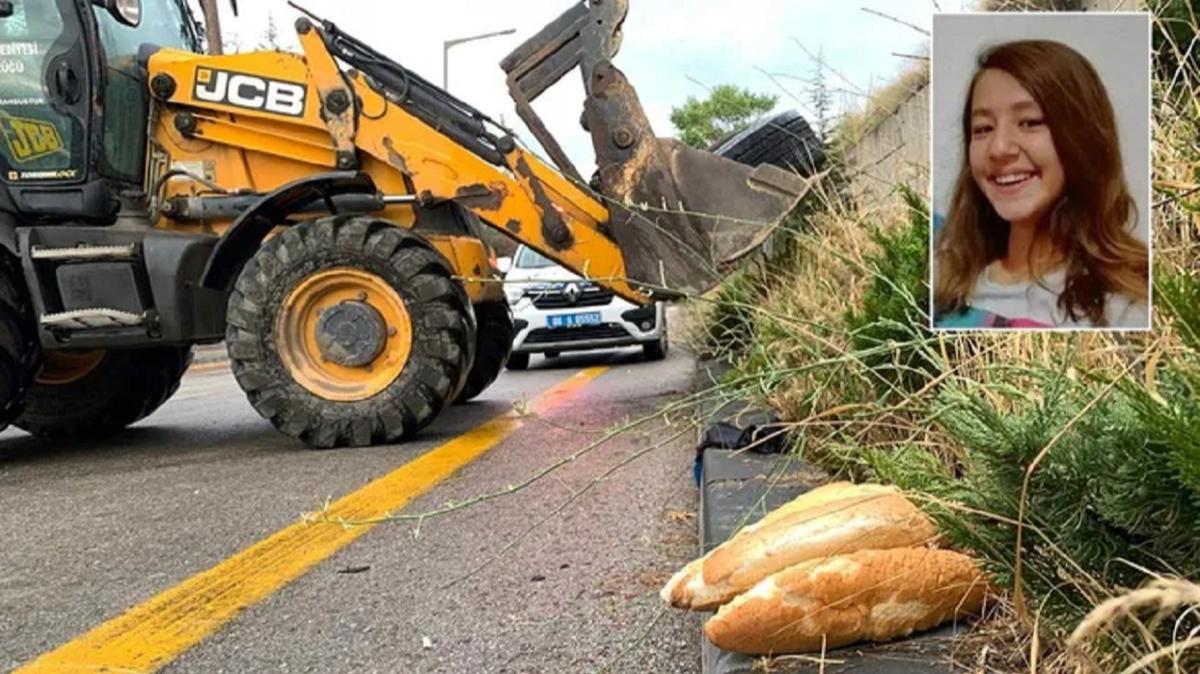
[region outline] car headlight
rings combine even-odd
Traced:
[[[525,291],[524,287],[520,285],[505,285],[504,292],[507,300],[510,306],[515,306],[521,299]]]

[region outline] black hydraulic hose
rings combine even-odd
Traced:
[[[499,148],[501,139],[486,130],[488,124],[508,134],[507,130],[476,109],[354,38],[342,32],[329,22],[323,22],[323,28],[331,51],[336,57],[362,72],[394,97],[397,104],[486,161],[499,166],[505,165],[503,153]]]
[[[489,124],[507,132],[502,126],[474,107],[380,53],[364,43],[332,26],[333,30],[330,34],[335,51],[341,52],[338,56],[344,56],[348,62],[352,60],[360,60],[373,63],[391,70],[400,72],[405,80],[409,81],[409,90],[404,93],[421,95],[428,100],[436,101],[461,115],[472,119],[482,125]]]

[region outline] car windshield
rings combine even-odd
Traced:
[[[518,268],[527,269],[541,269],[555,267],[559,265],[555,262],[550,260],[534,250],[523,246],[518,252],[516,257],[514,266]]]

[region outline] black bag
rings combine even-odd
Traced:
[[[787,434],[778,417],[773,413],[744,416],[758,417],[763,420],[758,423],[750,423],[742,428],[726,421],[716,422],[707,428],[701,443],[697,449],[694,470],[694,475],[697,485],[700,485],[703,453],[708,449],[740,450],[744,449],[759,454],[778,454],[783,452],[786,446],[785,438]]]

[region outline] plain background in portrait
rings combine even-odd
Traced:
[[[1126,182],[1137,208],[1137,224],[1133,234],[1149,245],[1150,219],[1150,36],[1148,15],[1131,13],[1096,14],[1086,13],[985,13],[987,14],[934,15],[932,55],[932,205],[935,214],[946,215],[962,158],[961,114],[980,52],[1000,43],[1023,39],[1049,39],[1068,45],[1089,60],[1100,76],[1115,111]]]

